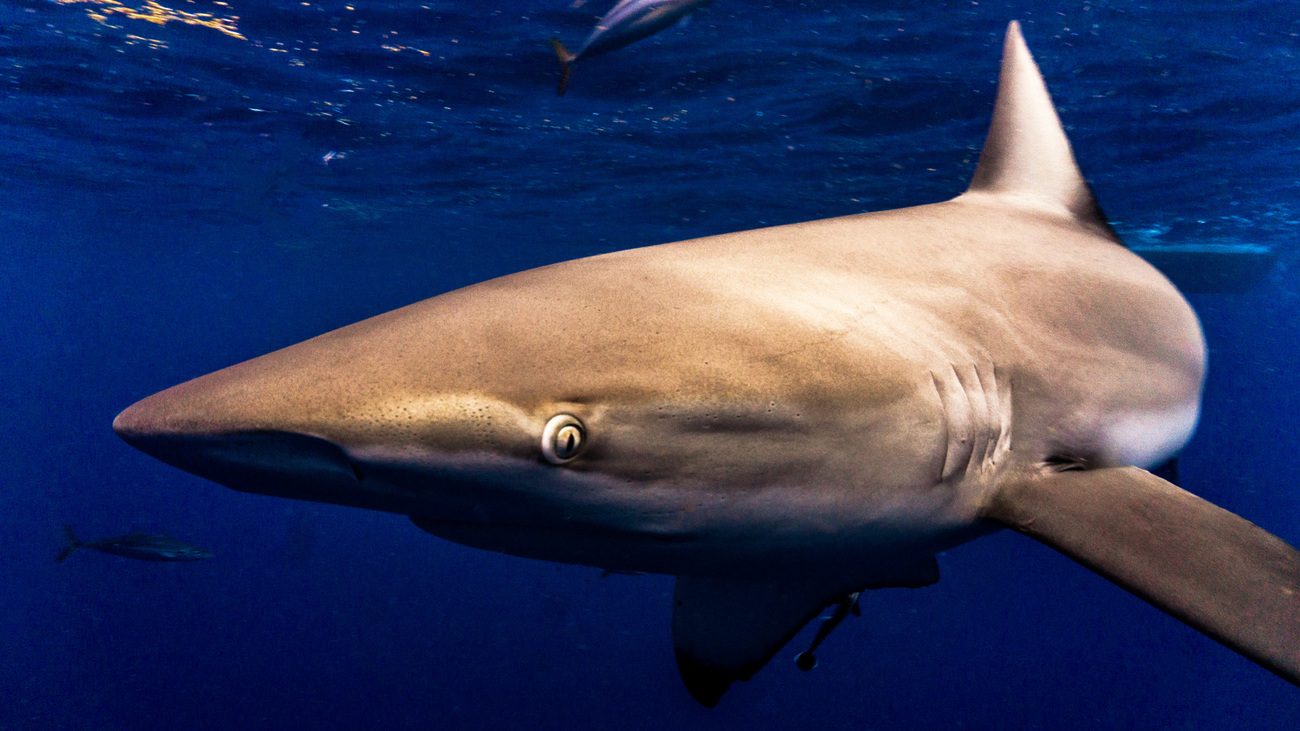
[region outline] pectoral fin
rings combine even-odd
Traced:
[[[917,588],[938,582],[938,567],[933,557],[928,556],[892,565],[876,566],[865,572],[859,585],[850,590],[791,579],[720,579],[678,576],[674,595],[673,634],[678,669],[690,694],[704,706],[713,707],[733,682],[748,680],[812,619],[831,603],[843,602],[851,593],[865,589],[900,587]],[[838,619],[816,638],[814,648],[838,623]],[[845,605],[846,613],[857,604]]]
[[[748,680],[808,622],[836,598],[834,592],[814,592],[805,584],[774,581],[677,577],[674,595],[673,636],[678,669],[689,692],[703,706],[714,707],[733,681]]]
[[[983,516],[1049,545],[1134,594],[1293,683],[1300,685],[1300,554],[1288,544],[1251,523],[1138,468],[1124,467],[1020,477],[1001,484]]]

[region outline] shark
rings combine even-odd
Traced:
[[[577,52],[569,52],[557,37],[550,40],[561,67],[561,76],[557,85],[556,96],[563,96],[567,88],[574,64],[581,59],[595,57],[624,47],[688,19],[693,12],[711,4],[714,0],[621,0],[600,18]]]
[[[750,680],[804,625],[835,605],[828,632],[868,589],[929,586],[940,579],[936,554],[1006,528],[1046,544],[1292,683],[1300,684],[1300,553],[1279,538],[1149,472],[1184,447],[1199,420],[1207,347],[1196,313],[1172,283],[1120,242],[1085,179],[1017,23],[1008,27],[991,125],[971,184],[957,198],[929,205],[778,226],[598,255],[524,271],[439,295],[169,388],[124,409],[112,426],[128,444],[181,469],[241,491],[400,513],[429,534],[470,546],[536,559],[675,576],[672,631],[677,667],[690,695],[711,708],[735,682]]]

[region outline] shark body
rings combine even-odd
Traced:
[[[936,553],[1007,526],[1047,543],[1291,681],[1300,682],[1300,555],[1276,537],[1142,470],[1175,455],[1195,430],[1206,364],[1204,339],[1195,313],[1169,280],[1124,247],[1106,222],[1077,166],[1037,67],[1012,23],[990,135],[969,191],[944,203],[763,229],[595,256],[510,275],[423,301],[168,389],[127,408],[113,426],[129,444],[178,467],[239,490],[401,513],[430,533],[467,545],[540,559],[677,575],[673,639],[682,676],[695,699],[714,706],[732,681],[748,679],[820,609],[869,588],[927,585],[938,580]]]

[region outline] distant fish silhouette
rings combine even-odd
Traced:
[[[557,96],[564,95],[575,62],[579,59],[593,57],[618,49],[663,30],[678,22],[696,10],[710,4],[714,0],[621,0],[600,20],[576,53],[570,53],[557,38],[550,39],[562,67],[562,73],[557,89]]]
[[[147,535],[139,533],[112,537],[83,543],[77,537],[70,526],[64,526],[69,543],[56,557],[56,562],[64,562],[77,548],[86,548],[122,557],[148,561],[165,562],[197,561],[213,557],[211,552],[168,537]]]

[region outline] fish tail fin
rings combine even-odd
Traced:
[[[563,45],[558,38],[551,38],[550,42],[562,67],[562,71],[560,79],[558,83],[556,92],[557,96],[563,96],[567,88],[576,56],[568,51]]]
[[[65,560],[76,550],[83,545],[76,536],[71,526],[65,524],[64,528],[68,542],[67,546],[56,556],[55,561],[60,562]]]

